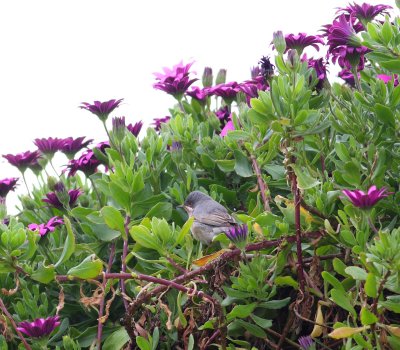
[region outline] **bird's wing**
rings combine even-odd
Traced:
[[[208,225],[220,227],[227,227],[236,224],[235,220],[226,210],[223,206],[215,206],[211,207],[203,207],[201,211],[199,210],[194,210],[193,215],[196,221]]]

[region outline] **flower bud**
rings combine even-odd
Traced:
[[[227,70],[225,69],[220,69],[217,75],[216,80],[216,85],[223,84],[226,82],[226,78]]]
[[[21,205],[22,203],[23,208],[30,210],[35,210],[36,204],[29,196],[23,195],[25,196],[22,196],[20,200],[21,200]]]
[[[52,191],[56,190],[55,189],[55,187],[57,183],[57,179],[55,177],[51,176],[49,176],[47,180],[47,184],[49,189]]]
[[[126,126],[125,121],[125,117],[116,117],[112,118],[112,136],[114,144],[117,144],[121,142],[125,135]]]
[[[299,60],[299,57],[297,51],[294,49],[290,49],[287,56],[290,64],[293,68],[296,66]]]
[[[211,87],[213,84],[213,79],[212,68],[208,67],[205,67],[202,78],[202,81],[203,87]]]
[[[62,182],[59,182],[54,185],[54,191],[58,200],[59,200],[62,205],[66,208],[69,206],[70,198],[69,194],[64,185]]]
[[[273,44],[276,50],[281,54],[282,54],[285,52],[286,48],[286,42],[284,37],[282,31],[278,31],[273,33]]]

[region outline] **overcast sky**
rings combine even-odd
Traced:
[[[273,31],[282,30],[285,34],[302,32],[317,34],[322,25],[332,22],[336,7],[345,7],[349,1],[307,0],[248,0],[244,2],[228,0],[205,0],[201,1],[179,0],[136,1],[132,0],[73,0],[67,1],[45,0],[21,0],[17,1],[2,1],[0,7],[1,57],[0,61],[1,113],[1,128],[0,155],[36,149],[31,140],[38,137],[51,137],[86,136],[102,142],[107,137],[97,118],[86,111],[78,108],[81,102],[105,101],[114,98],[125,98],[124,103],[113,115],[126,117],[128,122],[144,121],[147,125],[154,118],[164,117],[174,102],[173,98],[161,91],[153,90],[154,72],[161,72],[164,66],[171,67],[182,59],[184,63],[194,60],[193,69],[200,79],[205,66],[212,67],[215,73],[222,67],[228,70],[227,80],[240,82],[250,77],[250,69],[264,55],[271,55],[270,43]],[[20,174],[1,157],[0,164],[0,179]],[[371,4],[385,3],[395,7],[394,1],[380,1],[370,0]],[[21,182],[17,192],[22,193],[24,188]],[[17,195],[9,194],[10,199],[13,203]]]

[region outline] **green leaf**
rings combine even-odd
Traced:
[[[160,202],[153,206],[150,210],[146,215],[146,217],[153,218],[151,217],[163,218],[167,220],[171,219],[172,211],[172,204],[168,202]]]
[[[226,317],[228,321],[231,321],[236,318],[245,318],[249,316],[254,310],[257,304],[255,303],[251,303],[253,304],[243,305],[236,305],[232,310],[230,313],[228,313]]]
[[[124,327],[121,327],[121,328],[112,333],[105,341],[102,348],[104,350],[118,350],[123,349],[124,345],[130,340],[130,338]]]
[[[236,162],[235,163],[235,168],[234,168],[237,174],[242,177],[249,177],[254,175],[253,170],[248,159],[241,151],[235,149],[234,153]]]
[[[15,270],[15,268],[11,266],[11,264],[7,262],[3,261],[0,261],[0,274],[6,274],[4,273],[14,272]]]
[[[355,310],[351,303],[352,297],[345,293],[344,291],[336,289],[332,289],[331,291],[331,295],[332,299],[337,305],[351,313],[354,318],[356,319],[357,315]]]
[[[279,309],[285,306],[290,302],[291,298],[289,297],[287,297],[287,298],[279,300],[272,300],[264,302],[258,304],[258,307],[260,307],[268,309]]]
[[[342,172],[342,176],[345,181],[351,185],[357,187],[360,185],[361,177],[359,168],[351,161],[350,161],[346,163],[344,167],[344,171]]]
[[[112,182],[110,183],[109,184],[109,188],[112,196],[115,201],[122,207],[127,211],[130,207],[130,195],[118,185],[116,183]]]
[[[321,274],[324,280],[325,281],[332,285],[332,286],[338,290],[345,292],[345,290],[343,286],[339,280],[327,271],[323,271]]]
[[[32,273],[30,277],[34,280],[39,282],[42,283],[47,284],[54,280],[56,275],[55,270],[53,265],[46,266],[42,264],[39,264],[39,266],[37,270]]]
[[[374,274],[370,272],[367,276],[366,281],[364,285],[364,290],[368,297],[375,298],[377,297],[377,280]]]
[[[0,335],[0,350],[8,350],[8,348],[6,340],[3,335]]]
[[[289,166],[291,166],[295,173],[297,178],[298,186],[299,188],[303,190],[312,188],[320,184],[320,181],[312,177],[309,173],[307,169],[300,166],[298,165],[292,164]]]
[[[75,236],[73,232],[71,223],[68,217],[64,216],[63,218],[65,226],[67,230],[67,236],[64,245],[62,253],[58,261],[55,265],[55,267],[57,267],[61,264],[68,260],[75,251]]]
[[[370,325],[376,323],[378,320],[378,318],[370,311],[366,307],[362,307],[360,314],[360,318],[362,325]]]
[[[193,350],[194,348],[194,343],[195,345],[193,334],[190,334],[188,344],[187,350]]]
[[[293,277],[289,276],[279,276],[275,278],[274,283],[275,285],[280,286],[284,285],[294,287],[292,288],[298,289],[298,282],[293,279]]]
[[[272,320],[262,318],[253,314],[250,315],[250,316],[257,325],[264,329],[272,327]]]
[[[190,217],[185,223],[181,229],[178,235],[177,234],[176,243],[177,245],[182,244],[183,240],[184,242],[184,237],[188,234],[191,227],[193,223],[194,219],[194,217]]]
[[[264,338],[267,336],[264,330],[260,327],[256,325],[250,323],[239,319],[235,322],[244,328],[253,335],[259,338]]]
[[[121,233],[122,237],[126,238],[125,226],[124,219],[120,211],[114,208],[109,206],[105,206],[100,211],[105,223],[110,229],[118,231]]]
[[[148,340],[145,338],[141,336],[137,336],[136,339],[136,344],[140,349],[141,350],[151,350],[151,346]]]
[[[377,118],[383,123],[393,128],[395,127],[395,118],[393,113],[391,109],[385,106],[378,103],[376,103],[374,108]]]
[[[103,264],[101,260],[100,259],[96,259],[94,254],[93,254],[84,259],[79,265],[70,269],[67,273],[67,275],[75,277],[82,279],[92,279],[100,275],[101,272],[103,268]]]
[[[345,269],[345,271],[346,273],[356,280],[366,280],[367,276],[367,272],[363,269],[359,267],[355,266],[350,266]]]
[[[230,172],[234,171],[236,162],[234,161],[236,160],[216,160],[217,165],[221,171],[226,172]]]
[[[131,236],[137,243],[146,248],[147,248],[159,251],[160,247],[160,243],[158,239],[154,236],[151,233],[145,226],[141,225],[137,226],[135,226],[131,227],[130,232]]]

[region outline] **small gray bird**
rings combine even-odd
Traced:
[[[199,191],[194,191],[189,194],[184,203],[181,207],[183,207],[190,217],[194,217],[194,221],[192,225],[191,230],[193,237],[206,245],[210,244],[213,239],[213,237],[220,233],[228,231],[230,227],[237,225],[236,221],[228,212],[226,208],[207,195]]]

